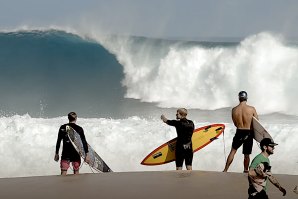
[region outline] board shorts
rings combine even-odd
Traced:
[[[236,150],[243,144],[243,154],[251,154],[253,145],[253,131],[249,129],[237,129],[236,132],[235,136],[234,136],[232,144],[232,148]]]
[[[259,192],[257,192],[251,185],[248,190],[248,195],[249,195],[248,199],[269,199],[267,194],[265,190],[263,190]]]
[[[70,162],[72,161],[66,160],[61,160],[60,165],[61,170],[63,171],[67,171],[69,169],[70,165]],[[72,163],[73,169],[74,171],[78,171],[80,168],[80,166],[81,162],[79,161],[73,161]]]
[[[175,159],[176,165],[176,167],[181,167],[183,166],[183,162],[185,161],[185,165],[188,166],[192,166],[193,154],[192,144],[190,142],[190,144],[186,146],[187,145],[177,145],[176,147],[176,151],[175,156],[176,154],[176,161]]]

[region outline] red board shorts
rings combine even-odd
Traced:
[[[70,161],[68,160],[61,160],[60,165],[61,170],[63,171],[67,171],[70,166]],[[72,163],[73,169],[74,171],[78,171],[80,167],[81,162],[79,161],[73,161]]]

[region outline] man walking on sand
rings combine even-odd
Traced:
[[[250,161],[250,155],[252,151],[253,143],[253,133],[251,129],[251,125],[253,117],[253,116],[257,118],[258,120],[258,116],[255,108],[252,106],[247,105],[247,92],[243,91],[240,91],[238,95],[239,99],[239,105],[238,105],[232,109],[232,118],[233,122],[237,129],[236,128],[236,133],[233,139],[231,151],[230,152],[224,169],[223,172],[227,172],[233,160],[238,148],[242,145],[243,145],[244,162],[244,170],[243,172],[247,173]]]
[[[260,143],[260,147],[262,151],[261,153],[254,158],[250,166],[248,175],[249,185],[248,193],[249,197],[248,199],[268,199],[267,192],[266,194],[267,188],[267,183],[268,179],[274,185],[282,192],[284,197],[286,195],[286,191],[279,183],[276,178],[272,175],[270,161],[268,157],[274,153],[274,149],[277,144],[273,142],[270,138],[264,138]]]

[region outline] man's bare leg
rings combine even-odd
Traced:
[[[237,151],[237,150],[232,148],[229,155],[224,169],[223,172],[227,172],[230,166],[233,161],[235,155]]]
[[[61,175],[65,175],[63,176],[67,175],[67,171],[63,170],[61,170]]]
[[[244,154],[244,173],[248,173],[249,164],[250,162],[250,155],[248,154]]]
[[[188,170],[192,170],[192,166],[188,165],[186,165],[186,169]]]
[[[182,167],[176,167],[176,170],[182,170]]]

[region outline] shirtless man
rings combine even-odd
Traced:
[[[253,116],[257,118],[258,120],[258,116],[256,111],[254,107],[247,105],[247,94],[245,91],[241,91],[238,95],[240,104],[238,105],[232,109],[232,118],[233,122],[237,129],[234,138],[233,137],[232,147],[229,155],[224,169],[223,172],[227,172],[229,167],[231,164],[233,160],[238,148],[243,144],[244,164],[244,172],[247,174],[250,161],[250,155],[252,151],[253,141],[253,133],[251,129],[252,118]]]

